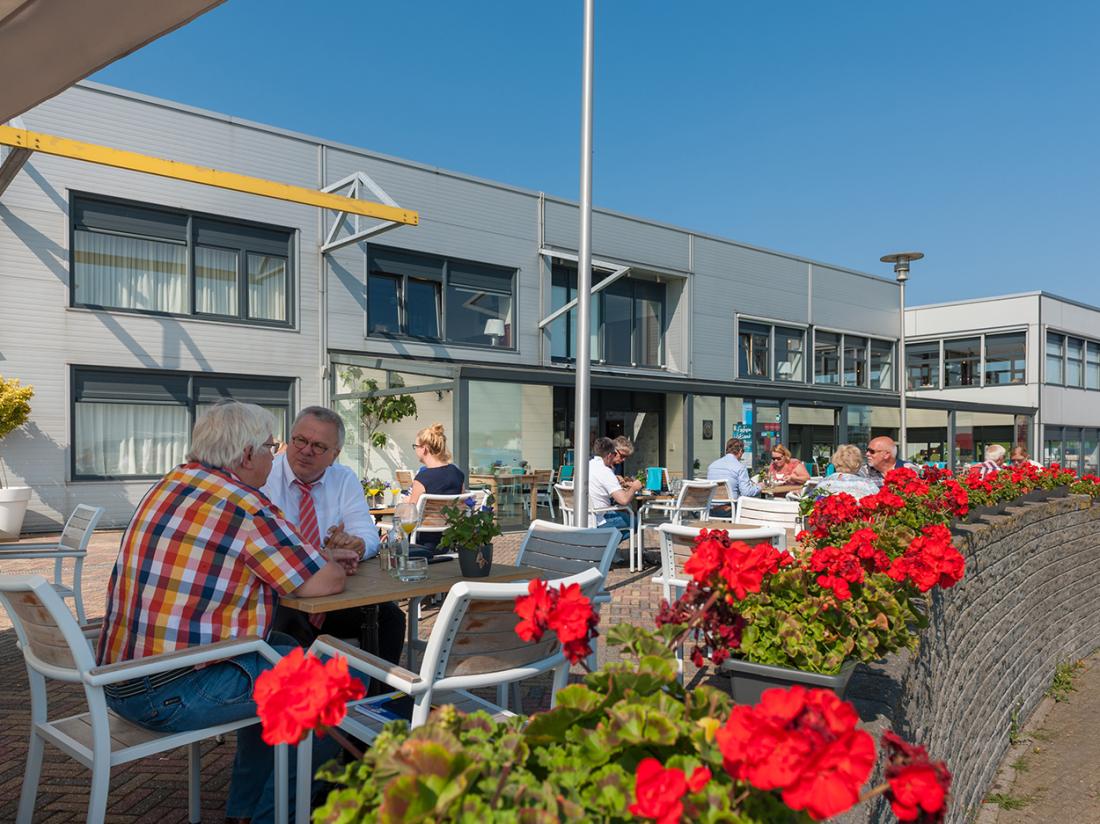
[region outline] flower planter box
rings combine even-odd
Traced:
[[[722,664],[722,670],[728,672],[731,678],[734,703],[748,705],[756,704],[765,690],[773,688],[788,688],[796,683],[809,688],[822,688],[831,690],[839,697],[843,698],[857,661],[847,661],[836,675],[830,675],[750,662],[736,658],[731,658]]]

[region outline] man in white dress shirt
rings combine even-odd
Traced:
[[[619,477],[614,474],[613,467],[625,460],[627,450],[633,451],[633,444],[625,439],[620,448],[611,438],[602,437],[596,439],[593,445],[593,455],[589,467],[589,505],[592,510],[617,505],[628,505],[642,485],[640,481],[632,479],[624,486]],[[629,540],[629,521],[626,515],[617,511],[597,514],[597,525],[602,526],[614,526],[620,529],[623,540]]]
[[[345,434],[343,421],[336,413],[326,407],[312,406],[302,410],[294,422],[286,449],[274,459],[271,472],[262,491],[302,533],[308,541],[332,548],[355,549],[363,561],[377,555],[380,541],[377,527],[371,514],[360,483],[352,469],[335,462],[343,446]],[[355,608],[326,613],[319,627],[318,618],[279,605],[274,620],[274,629],[289,634],[306,647],[322,632],[339,637],[359,637],[362,620],[362,610]],[[394,602],[379,604],[379,655],[395,664],[399,662],[405,631],[405,614]]]

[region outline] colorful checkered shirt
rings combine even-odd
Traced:
[[[265,496],[226,471],[197,463],[187,463],[172,470],[145,495],[123,537],[120,552],[108,586],[106,612],[97,657],[100,664],[129,660],[251,634],[266,636],[278,595],[291,593],[326,563],[302,537]]]

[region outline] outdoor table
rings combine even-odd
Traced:
[[[731,523],[727,521],[715,520],[699,520],[687,522],[683,525],[695,528],[714,530],[728,530],[731,539],[736,539],[736,530],[752,530],[760,528],[761,524],[747,523]],[[792,548],[796,546],[795,536],[799,533],[797,529],[787,528],[786,533],[787,547]]]
[[[454,584],[466,579],[462,576],[457,559],[428,564],[427,576],[424,580],[405,582],[392,576],[373,558],[360,564],[356,574],[347,577],[345,591],[333,595],[312,597],[284,596],[279,603],[309,614],[325,613],[343,609],[361,607],[363,612],[362,634],[360,641],[363,649],[373,654],[378,654],[378,604],[387,602],[447,593]],[[535,578],[545,575],[544,571],[494,562],[489,575],[475,580],[486,582],[503,582]]]
[[[532,519],[537,515],[538,477],[534,472],[528,472],[521,474],[508,474],[478,473],[469,475],[468,483],[472,485],[487,486],[497,502],[494,513],[499,514],[498,482],[502,481],[530,486],[530,500]]]
[[[802,490],[803,484],[799,483],[797,484],[786,484],[771,486],[761,486],[760,491],[761,497],[775,498],[780,497],[784,497],[790,492],[796,492]]]

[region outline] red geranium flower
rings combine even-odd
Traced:
[[[947,798],[951,781],[951,775],[943,761],[931,762],[924,747],[909,744],[893,733],[888,731],[883,734],[882,743],[888,754],[888,761],[885,772],[888,785],[887,797],[896,816],[903,821],[917,821],[921,824],[940,824],[944,819]]]
[[[725,769],[733,778],[746,781],[762,790],[780,789],[785,802],[794,809],[805,810],[818,821],[847,810],[857,802],[860,788],[870,774],[874,761],[874,743],[869,734],[856,728],[858,717],[853,707],[828,690],[810,690],[795,686],[787,690],[775,689],[765,691],[757,706],[735,706],[725,726],[717,731],[716,739],[723,756]]]
[[[515,629],[516,633],[526,642],[536,642],[540,640],[548,625],[549,617],[553,604],[545,580],[535,579],[528,584],[528,596],[521,596],[516,599],[514,610],[522,619]]]
[[[364,684],[350,675],[346,659],[339,657],[324,662],[296,647],[271,669],[264,672],[256,679],[253,695],[262,727],[262,739],[270,745],[299,743],[308,731],[313,730],[323,735],[325,728],[335,726],[346,716],[346,702],[361,699],[365,694]]]
[[[529,582],[527,596],[516,597],[514,612],[523,619],[515,626],[516,633],[525,641],[538,642],[547,630],[554,631],[562,645],[563,654],[572,663],[576,663],[591,654],[590,639],[595,636],[599,617],[592,609],[590,600],[584,595],[577,583],[558,589],[550,589],[544,580],[536,579]]]
[[[903,581],[908,577],[922,593],[937,585],[948,589],[962,578],[965,571],[965,560],[953,545],[949,530],[941,525],[932,525],[922,528],[922,534],[912,541],[901,557],[894,559],[886,574],[894,580]]]
[[[660,824],[678,824],[683,814],[682,798],[688,792],[699,792],[711,778],[711,771],[705,767],[697,767],[689,779],[680,768],[664,768],[656,758],[648,757],[639,763],[636,771],[635,802],[628,807],[629,811],[639,817],[654,819]]]

